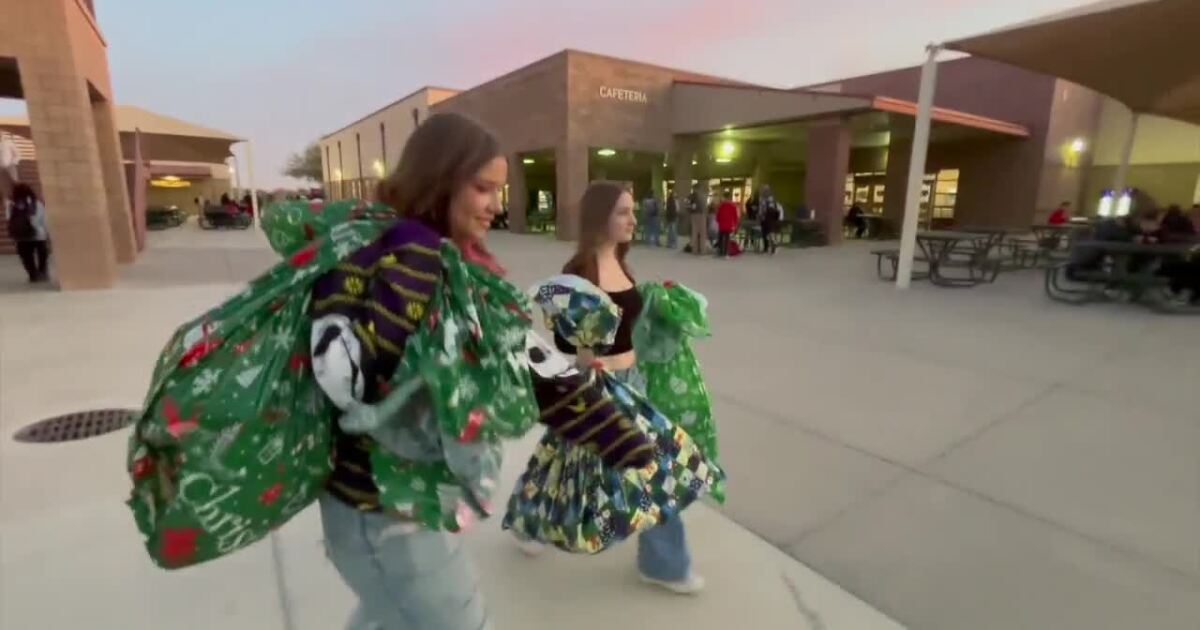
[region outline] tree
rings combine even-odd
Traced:
[[[322,154],[320,145],[315,142],[306,147],[303,153],[294,153],[290,155],[283,170],[283,174],[293,178],[318,182],[323,180]]]

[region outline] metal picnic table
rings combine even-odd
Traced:
[[[1114,293],[1145,303],[1158,310],[1176,312],[1200,313],[1200,307],[1170,305],[1164,295],[1170,279],[1157,273],[1162,263],[1173,260],[1197,260],[1200,256],[1200,242],[1184,243],[1143,243],[1091,240],[1072,243],[1072,258],[1047,269],[1045,283],[1046,295],[1055,300],[1076,304],[1112,300]],[[1081,255],[1089,251],[1094,252],[1095,258],[1091,261]]]
[[[990,253],[1000,240],[996,233],[947,230],[922,231],[917,234],[917,243],[928,262],[930,281],[936,285],[946,287],[972,287],[985,282],[993,282],[1000,271],[999,261],[990,258]],[[943,271],[949,268],[963,268],[967,270],[966,277],[947,275]]]

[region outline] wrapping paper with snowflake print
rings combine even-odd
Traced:
[[[386,205],[356,200],[343,200],[313,203],[306,200],[293,200],[273,203],[262,210],[261,219],[262,228],[272,248],[283,256],[289,255],[317,239],[325,237],[336,226],[355,220],[367,220],[386,223],[393,221],[397,218],[396,212]]]
[[[645,304],[633,331],[633,340],[638,359],[638,368],[646,381],[645,393],[650,402],[666,416],[675,420],[695,441],[710,461],[718,463],[718,443],[710,396],[698,361],[689,340],[711,336],[707,315],[707,302],[703,295],[677,283],[645,283],[638,288]],[[711,489],[712,497],[723,504],[725,498],[724,479]]]
[[[418,377],[427,389],[426,403],[432,411],[428,418],[406,411],[389,422],[405,429],[403,442],[431,445],[435,455],[423,461],[377,445],[371,452],[371,466],[383,506],[390,512],[430,528],[458,532],[493,513],[492,497],[498,485],[503,453],[501,439],[520,438],[535,426],[540,415],[526,356],[526,336],[532,329],[531,307],[522,292],[502,278],[474,264],[466,263],[455,246],[444,240],[440,249],[442,267],[441,280],[431,300],[425,323],[406,341],[404,357],[391,383],[397,393],[405,381]]]
[[[328,229],[328,235],[303,246],[230,299],[178,329],[160,354],[141,416],[134,425],[129,444],[127,466],[134,486],[128,502],[153,561],[165,568],[185,567],[226,555],[259,540],[316,499],[330,470],[331,406],[312,375],[310,365],[310,319],[307,315],[313,282],[346,256],[375,239],[386,224],[362,219]]]

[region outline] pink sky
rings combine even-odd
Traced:
[[[292,0],[207,0],[202,10],[192,3],[154,0],[96,0],[98,19],[110,43],[110,61],[118,100],[251,138],[255,143],[255,166],[261,188],[296,184],[278,173],[287,155],[316,138],[425,84],[466,88],[568,47],[787,88],[918,63],[925,43],[964,36],[1087,3],[1076,0],[751,0],[739,3],[714,0],[610,0],[582,3],[553,0],[439,0],[435,2]],[[12,112],[14,104],[0,102],[0,113]]]

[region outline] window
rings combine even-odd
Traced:
[[[955,210],[958,188],[959,170],[955,169],[940,170],[936,176],[933,200],[933,219],[954,219]]]

